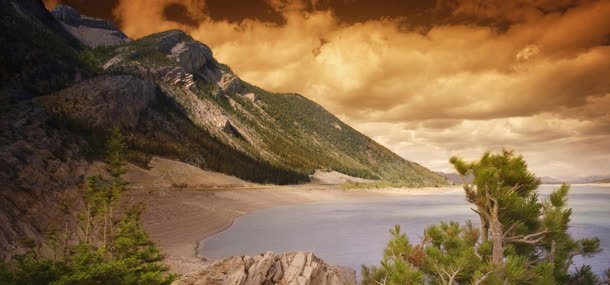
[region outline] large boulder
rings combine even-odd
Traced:
[[[188,274],[175,281],[172,285],[197,285],[201,284],[218,285],[248,285],[271,284],[300,285],[332,285],[355,284],[355,273],[352,269],[346,274],[346,270],[333,267],[310,252],[296,252],[277,255],[269,252],[255,256],[240,256],[223,259],[206,265],[198,272]]]
[[[245,88],[244,88],[242,83],[240,79],[234,74],[230,72],[222,71],[222,75],[220,79],[217,84],[225,93],[239,93],[243,92]]]
[[[187,43],[185,42],[179,42],[171,48],[170,53],[170,57],[178,63],[186,72],[191,73],[195,73],[199,71],[208,61],[213,61],[212,54],[211,50],[206,46],[200,43],[196,42]]]

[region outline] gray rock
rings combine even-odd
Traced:
[[[80,25],[80,20],[81,16],[79,12],[75,9],[67,5],[59,4],[61,5],[56,6],[51,12],[54,17],[58,20],[68,25],[74,26],[77,27]]]
[[[217,84],[225,93],[238,93],[243,91],[244,89],[243,85],[241,81],[237,76],[233,74],[228,72],[222,71],[222,75],[220,79]]]
[[[196,42],[188,43],[180,42],[171,48],[170,53],[170,57],[178,63],[186,72],[191,73],[195,73],[201,69],[208,61],[213,61],[212,54],[211,50],[208,47]]]
[[[276,273],[276,269],[270,270],[275,263],[275,258],[271,252],[266,252],[268,253],[254,257],[254,263],[247,267],[249,272],[248,276],[244,284],[249,285],[255,285],[262,284],[264,281],[272,279],[274,274]]]
[[[298,252],[276,255],[271,252],[267,252],[254,257],[246,256],[229,258],[217,261],[204,266],[201,271],[184,275],[172,284],[177,285],[206,284],[224,284],[247,285],[270,284],[322,285],[355,284],[355,273],[352,269],[348,274],[345,270],[340,270],[330,266],[310,252]]]
[[[189,36],[181,30],[170,30],[165,32],[161,33],[161,38],[160,38],[157,46],[157,50],[165,54],[169,54],[172,48],[179,43],[189,39]]]

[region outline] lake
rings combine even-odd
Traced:
[[[389,229],[395,224],[399,224],[412,243],[418,243],[424,229],[429,225],[443,221],[455,220],[461,222],[468,220],[478,223],[478,216],[470,210],[471,205],[466,202],[462,190],[457,189],[448,193],[429,195],[411,195],[394,198],[350,199],[328,202],[317,202],[279,207],[256,211],[238,218],[230,228],[201,242],[198,250],[198,254],[209,259],[218,259],[238,255],[254,255],[265,251],[282,252],[302,250],[311,251],[331,264],[348,266],[358,271],[361,264],[378,265],[385,245],[389,238]],[[601,273],[610,266],[610,187],[604,186],[577,185],[572,186],[567,205],[573,208],[571,232],[574,238],[596,236],[600,238],[604,251],[592,257],[575,259],[576,264],[590,264],[596,273]],[[542,185],[540,189],[541,196],[545,196],[558,186]]]

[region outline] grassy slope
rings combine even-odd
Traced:
[[[286,163],[296,163],[301,166],[302,170],[311,173],[317,169],[334,170],[350,175],[370,179],[376,179],[416,186],[423,185],[446,184],[444,179],[417,164],[405,160],[381,145],[347,125],[316,103],[297,94],[273,94],[248,84],[248,89],[256,95],[264,111],[274,119],[282,130],[267,133],[265,137],[269,140],[269,144],[280,157],[291,157]]]

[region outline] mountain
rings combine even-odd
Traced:
[[[605,183],[602,181],[606,181],[610,180],[610,176],[603,176],[598,175],[594,176],[590,176],[575,178],[573,178],[568,182],[573,183],[581,184],[592,183]]]
[[[565,182],[561,180],[553,177],[547,176],[542,176],[544,177],[539,177],[539,178],[543,184],[560,184]]]
[[[436,173],[444,177],[450,181],[454,184],[472,183],[473,176],[470,174],[465,178],[464,178],[460,175],[456,173],[450,173],[438,172]],[[545,176],[543,177],[539,177],[542,183],[545,184],[560,184],[566,182],[559,179],[554,178],[554,177]],[[572,182],[575,183],[587,183],[585,182]],[[591,176],[590,181],[594,181]]]
[[[473,179],[473,175],[469,174],[465,177],[462,177],[459,173],[455,173],[435,172],[438,174],[442,176],[453,183],[457,185],[467,183],[471,183]]]
[[[69,6],[61,4],[52,10],[53,17],[59,21],[68,32],[78,39],[85,45],[91,48],[94,48],[102,46],[115,46],[129,41],[131,40],[109,21],[93,18],[82,15],[76,10]]]
[[[69,201],[78,205],[79,189],[91,161],[100,160],[109,128],[119,127],[127,138],[129,162],[145,167],[154,155],[189,162],[203,168],[235,176],[250,182],[284,184],[308,182],[316,171],[334,171],[364,179],[389,181],[412,186],[439,185],[448,184],[445,179],[414,162],[407,161],[349,126],[314,102],[300,95],[271,93],[242,80],[226,66],[215,59],[210,48],[177,29],[131,41],[109,23],[81,15],[69,7],[61,6],[52,13],[48,12],[40,0],[1,0],[0,55],[0,219],[0,246],[4,254],[13,249],[17,240],[40,238],[45,229],[63,227],[62,220],[74,218],[61,211]]]
[[[604,179],[598,180],[593,183],[610,183],[610,178],[606,178]]]
[[[407,182],[411,185],[425,185],[443,183],[442,179],[419,165],[405,160],[347,125],[315,103],[297,94],[274,94],[244,82],[227,67],[216,60],[207,46],[194,40],[182,31],[174,30],[145,37],[102,52],[94,51],[100,70],[96,76],[37,99],[40,104],[53,114],[89,128],[103,128],[117,126],[128,129],[131,134],[131,149],[142,154],[181,158],[194,152],[202,155],[211,169],[229,173],[256,182],[293,183],[305,181],[316,170],[336,171],[360,178]],[[198,142],[203,136],[225,147],[222,151],[245,157],[227,165],[227,158],[212,152],[211,142]],[[252,160],[251,164],[279,173],[269,177],[254,170],[231,170],[244,164],[244,159]],[[161,122],[153,125],[152,121]]]

